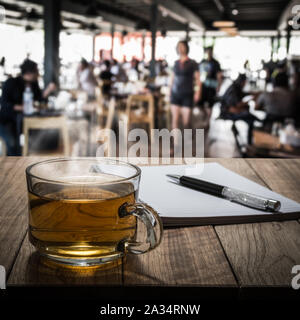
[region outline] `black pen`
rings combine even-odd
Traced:
[[[171,178],[175,182],[186,187],[190,188],[219,197],[224,198],[230,201],[234,202],[250,207],[257,209],[268,211],[277,212],[280,210],[281,204],[279,200],[269,199],[242,191],[213,183],[198,179],[186,176],[175,175],[167,174],[167,177]]]

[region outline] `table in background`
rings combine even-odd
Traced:
[[[255,130],[253,132],[253,138],[254,142],[253,145],[247,146],[247,156],[251,157],[270,158],[300,158],[300,147],[295,147],[288,145],[284,145],[280,144],[279,137],[278,137],[266,132]]]
[[[293,265],[300,265],[300,226],[299,221],[272,222],[213,226],[214,225],[165,229],[162,243],[158,248],[148,254],[137,256],[127,256],[125,263],[109,270],[93,269],[76,273],[60,268],[49,268],[40,263],[40,257],[28,240],[27,231],[28,222],[27,207],[27,195],[24,170],[28,165],[42,159],[29,157],[25,158],[9,157],[0,161],[1,212],[0,217],[0,264],[5,266],[7,273],[7,288],[18,286],[26,287],[39,286],[79,286],[86,289],[85,294],[92,292],[98,297],[110,293],[115,294],[117,289],[120,295],[123,290],[129,290],[133,287],[132,294],[141,295],[139,288],[147,286],[146,292],[154,296],[163,295],[166,289],[176,292],[176,287],[188,294],[209,297],[225,296],[244,297],[277,294],[281,297],[299,294],[299,291],[291,289],[291,281],[294,276],[291,272]],[[294,159],[283,160],[275,159],[211,159],[206,161],[215,161],[229,169],[296,201],[300,200],[300,160]],[[60,294],[58,289],[54,294]],[[161,287],[158,291],[155,286]]]

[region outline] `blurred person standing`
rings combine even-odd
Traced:
[[[118,75],[119,71],[119,65],[117,60],[115,59],[112,60],[112,61],[110,70],[112,74],[116,77]]]
[[[110,69],[111,65],[110,61],[109,60],[105,60],[104,63],[104,70],[102,70],[99,76],[101,81],[102,81],[102,94],[105,95],[109,95],[111,88],[112,83],[112,79],[114,76]]]
[[[7,148],[7,155],[12,156],[17,156],[21,155],[21,149],[19,141],[20,135],[22,131],[22,125],[24,109],[24,104],[28,102],[26,96],[31,95],[31,104],[35,101],[41,101],[49,96],[52,92],[56,90],[56,86],[54,83],[50,83],[43,93],[39,87],[38,80],[39,73],[37,64],[27,58],[21,66],[21,75],[15,78],[10,78],[3,84],[1,101],[0,118],[0,135],[5,141]]]
[[[128,77],[129,81],[130,81],[134,82],[139,80],[140,79],[139,62],[140,64],[139,60],[134,57],[133,57],[130,63],[130,67],[127,72]]]
[[[199,100],[201,87],[198,65],[194,60],[190,59],[188,55],[189,51],[189,47],[187,41],[179,41],[176,48],[177,53],[179,56],[179,60],[175,61],[175,63],[171,77],[170,101],[171,103],[172,129],[179,129],[179,123],[181,117],[182,119],[182,124],[184,129],[191,127],[191,115],[194,104]],[[175,152],[179,151],[182,145],[178,132],[175,133],[174,140],[174,145],[171,149],[171,156],[173,156]]]
[[[179,60],[176,61],[173,69],[173,73],[171,79],[171,96],[170,98],[171,102],[172,124],[173,129],[179,127],[179,121],[181,115],[183,122],[184,128],[188,128],[190,124],[191,112],[195,102],[199,100],[200,96],[200,77],[197,63],[193,60],[188,57],[189,49],[188,43],[185,41],[179,41],[177,45],[177,52],[179,56]],[[196,85],[196,91],[193,89]]]
[[[266,89],[268,87],[266,86],[272,82],[272,75],[276,67],[276,66],[275,62],[271,60],[267,62],[266,63],[263,59],[262,62],[262,68],[266,73],[265,84]]]
[[[216,96],[220,89],[222,82],[222,71],[219,63],[213,56],[213,47],[206,47],[205,50],[205,58],[199,63],[200,78],[202,85],[201,95],[201,99],[199,102],[199,106],[202,107],[206,114],[208,121],[211,115],[211,110],[215,102]]]
[[[89,99],[94,99],[95,97],[95,89],[97,85],[97,82],[95,77],[93,73],[93,69],[91,65],[84,59],[82,59],[79,65],[77,72],[78,87],[87,93]]]
[[[115,59],[113,60],[112,61],[112,65],[110,69],[110,70],[113,75],[113,80],[120,82],[127,82],[128,80],[128,78],[122,64],[120,63]]]

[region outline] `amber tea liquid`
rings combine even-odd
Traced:
[[[41,182],[35,184],[29,194],[29,230],[30,240],[39,250],[43,254],[58,261],[65,263],[83,261],[82,266],[87,261],[95,259],[104,263],[119,258],[124,254],[117,248],[128,240],[134,239],[136,231],[136,218],[132,216],[120,218],[118,210],[123,203],[135,203],[134,186],[128,182],[96,186],[94,177],[92,182],[81,185],[47,183]]]

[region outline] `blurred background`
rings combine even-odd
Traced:
[[[116,134],[118,146],[119,120],[125,121],[125,132],[133,128],[156,129],[201,129],[205,130],[205,157],[271,157],[288,158],[300,156],[300,1],[274,0],[186,0],[98,0],[26,1],[0,0],[0,104],[0,155],[42,155],[95,156],[100,145],[106,142],[108,147],[104,155],[118,155],[111,149],[113,136],[104,136],[102,129],[111,129]],[[183,147],[180,137],[174,136],[171,145],[171,156]],[[191,144],[191,154],[196,155],[197,141]],[[147,147],[150,153],[151,134]]]

